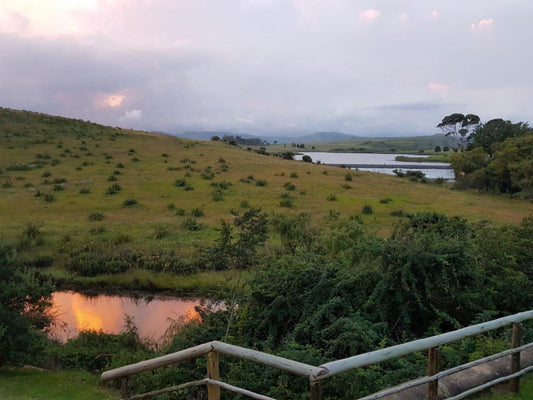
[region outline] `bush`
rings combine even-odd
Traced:
[[[113,175],[110,175],[107,180],[108,181],[110,182],[117,181],[117,177]]]
[[[54,194],[50,193],[49,193],[44,196],[44,200],[47,202],[54,202],[56,200],[56,196]]]
[[[348,190],[352,189],[351,185],[347,184],[343,184],[342,183],[341,188]]]
[[[223,194],[221,190],[219,189],[217,189],[212,192],[212,200],[216,202],[218,201],[222,201],[223,199]]]
[[[280,207],[292,208],[293,206],[293,200],[290,198],[282,198],[282,200],[280,202]]]
[[[121,191],[122,189],[120,185],[118,184],[114,184],[110,186],[109,186],[105,193],[105,194],[110,195],[114,195]]]
[[[335,194],[329,194],[326,199],[328,200],[326,201],[337,201],[337,198]]]
[[[392,200],[391,198],[387,197],[385,198],[383,198],[378,201],[382,204],[387,204],[391,202]]]
[[[202,209],[198,207],[195,208],[191,210],[191,215],[195,217],[203,217],[205,215]]]
[[[286,182],[285,184],[284,182],[284,187],[286,190],[293,191],[296,189],[296,186],[290,182]]]
[[[345,178],[346,181],[352,181],[353,178],[351,173],[346,173],[344,178]]]
[[[250,205],[248,201],[244,200],[242,202],[241,200],[240,207],[243,208],[250,208]]]
[[[292,172],[290,176],[292,178],[298,178],[298,174],[296,172]]]
[[[183,223],[184,228],[185,228],[189,231],[197,231],[202,229],[202,224],[198,223],[196,219],[192,217],[190,217],[186,219],[185,220]]]
[[[93,213],[89,214],[89,219],[92,221],[100,221],[104,219],[104,215],[101,213],[100,213],[96,212],[98,213]]]
[[[64,186],[62,185],[54,185],[53,190],[56,191],[62,191],[64,190]]]
[[[52,175],[50,171],[44,171],[42,175],[41,176],[41,177],[46,178],[51,176]]]
[[[257,180],[255,185],[261,187],[263,187],[267,185],[267,181],[265,180]]]
[[[162,225],[159,225],[155,227],[154,232],[154,238],[157,239],[162,239],[169,236],[170,234],[170,232],[167,227],[166,227]]]
[[[393,216],[398,217],[402,217],[406,215],[404,211],[400,209],[401,210],[395,210],[391,211],[390,215]]]
[[[137,205],[139,203],[133,198],[129,198],[125,200],[124,201],[122,204],[123,207],[129,207]]]
[[[88,194],[90,193],[90,189],[86,187],[83,188],[82,187],[79,191],[79,194]]]
[[[120,236],[115,239],[113,244],[92,243],[73,250],[70,254],[70,259],[66,265],[68,270],[79,275],[91,277],[102,274],[123,272],[136,265],[139,255],[132,250],[115,246],[124,242],[126,238]]]
[[[119,163],[116,164],[116,168],[125,168],[123,164],[119,162]]]
[[[55,178],[54,181],[55,184],[60,184],[65,183],[68,181],[64,178]]]
[[[185,209],[181,208],[177,208],[179,209],[176,209],[176,215],[179,216],[184,216],[186,212]]]
[[[177,178],[179,179],[176,179],[175,184],[176,187],[185,187],[187,183],[185,179],[181,178]]]
[[[373,209],[370,205],[365,205],[362,209],[361,213],[367,215],[373,214],[374,210]]]

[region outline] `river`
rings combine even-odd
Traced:
[[[442,178],[450,180],[455,178],[454,172],[449,163],[433,162],[404,162],[395,160],[396,156],[415,157],[428,157],[423,155],[395,154],[367,153],[343,153],[321,152],[303,152],[295,156],[295,159],[301,160],[304,155],[310,156],[314,162],[318,162],[328,165],[365,165],[365,167],[356,168],[363,171],[377,172],[394,175],[393,169],[405,171],[410,170],[422,171],[429,179]]]
[[[156,297],[147,297],[139,298],[124,296],[112,296],[108,295],[86,296],[76,292],[53,292],[53,302],[52,311],[56,317],[56,323],[50,331],[50,337],[63,342],[75,337],[83,330],[94,330],[109,333],[120,333],[124,325],[125,315],[132,317],[140,337],[156,341],[160,340],[171,323],[170,319],[175,320],[182,318],[189,321],[200,317],[194,308],[202,303],[199,299],[187,299]]]

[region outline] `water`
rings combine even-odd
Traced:
[[[69,291],[67,292],[54,292],[53,297],[53,305],[52,310],[56,316],[56,326],[51,329],[50,336],[62,342],[77,336],[81,330],[94,330],[109,333],[120,333],[124,325],[124,319],[126,315],[131,316],[141,338],[148,338],[156,341],[160,340],[171,323],[170,318],[174,320],[181,318],[188,320],[198,319],[199,316],[194,307],[200,305],[200,300],[194,299],[160,298],[162,297],[138,298],[119,296],[101,295],[88,297],[76,292]]]
[[[319,161],[323,164],[335,164],[340,165],[359,164],[370,165],[373,167],[357,169],[364,171],[376,172],[394,175],[393,169],[405,171],[412,170],[422,171],[428,178],[433,179],[438,178],[451,179],[455,178],[453,170],[449,167],[449,163],[435,162],[404,162],[395,160],[396,156],[417,157],[428,157],[422,155],[392,154],[370,153],[341,153],[319,152],[304,152],[294,157],[300,161],[304,154],[310,156],[315,163]],[[435,169],[423,168],[428,166],[433,166],[445,167],[442,169]],[[402,168],[408,164],[410,168]]]

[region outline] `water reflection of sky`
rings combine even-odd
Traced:
[[[101,295],[89,297],[73,292],[55,292],[53,296],[53,312],[57,315],[56,324],[51,331],[51,336],[61,341],[65,341],[76,336],[82,330],[100,330],[107,333],[119,333],[123,328],[126,315],[132,317],[141,337],[158,340],[162,337],[169,325],[169,318],[176,319],[181,317],[193,319],[198,317],[194,307],[200,304],[200,300],[155,298],[151,299]]]

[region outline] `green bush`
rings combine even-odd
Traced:
[[[201,230],[203,226],[202,225],[201,223],[198,223],[196,219],[192,217],[188,217],[183,223],[183,227],[187,229],[189,231],[196,231]]]
[[[326,201],[337,201],[337,198],[335,194],[329,194],[326,199],[328,200]]]
[[[123,201],[122,206],[125,207],[131,207],[137,205],[138,203],[136,199],[130,197],[130,198],[127,199]]]
[[[56,196],[53,194],[51,193],[49,193],[44,195],[44,198],[46,202],[54,202],[56,200]]]
[[[372,206],[368,205],[364,205],[361,211],[362,214],[368,215],[373,214],[374,210],[373,210]]]
[[[117,177],[113,175],[110,175],[107,180],[108,181],[110,182],[117,181]]]
[[[285,184],[283,185],[286,190],[293,191],[296,189],[296,186],[290,182],[285,182],[287,183],[283,183]]]
[[[178,208],[177,210],[176,208],[176,215],[180,216],[184,216],[186,212],[186,210],[182,208]]]
[[[118,184],[114,184],[110,186],[109,186],[106,191],[105,194],[110,195],[114,195],[121,191],[122,189],[122,187]]]
[[[104,219],[104,215],[101,213],[95,212],[97,213],[93,213],[89,214],[89,219],[92,221],[100,221]]]
[[[255,185],[261,187],[263,187],[267,185],[267,181],[265,180],[257,180]]]
[[[293,200],[290,198],[282,198],[280,202],[280,207],[291,208],[293,207]]]
[[[191,215],[195,217],[203,217],[205,215],[203,210],[201,208],[197,207],[191,210]]]
[[[345,180],[348,181],[352,181],[353,178],[351,173],[346,173],[345,176]]]
[[[83,188],[82,187],[79,191],[79,194],[88,194],[90,193],[90,189],[86,187]]]

